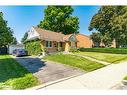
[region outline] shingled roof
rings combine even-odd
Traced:
[[[50,41],[55,41],[60,42],[69,41],[69,37],[74,34],[65,35],[61,33],[54,32],[49,30],[42,29],[37,27],[33,27],[39,34],[40,35],[40,39]]]
[[[40,35],[40,39],[46,40],[49,41],[63,41],[64,34],[51,31],[38,28],[39,27],[33,27],[39,34]]]

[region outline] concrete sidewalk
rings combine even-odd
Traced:
[[[113,64],[109,65],[105,67],[83,75],[72,78],[61,82],[58,82],[58,83],[47,86],[46,86],[40,89],[111,89],[118,84],[122,82],[120,81],[124,78],[123,77],[127,76],[127,62],[123,62],[125,63]]]

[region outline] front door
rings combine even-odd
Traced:
[[[76,42],[71,42],[71,46],[69,47],[73,48],[76,48]]]

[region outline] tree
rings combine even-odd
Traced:
[[[112,41],[113,40],[115,39],[116,43],[116,47],[120,47],[123,43],[121,42],[126,42],[124,38],[127,38],[127,24],[126,26],[127,20],[127,7],[125,6],[102,6],[97,13],[97,14],[94,15],[91,21],[89,28],[90,31],[94,29],[95,29],[100,32],[103,36],[108,33],[109,35],[110,33],[109,38],[110,36]]]
[[[100,45],[102,36],[101,35],[99,32],[92,32],[92,35],[91,33],[90,37],[92,40],[94,44],[94,47],[99,47]]]
[[[22,43],[26,43],[25,42],[28,36],[28,33],[26,32],[23,37],[21,41]]]
[[[105,47],[110,47],[112,43],[112,40],[108,33],[106,33],[106,34],[102,36],[102,42],[104,43]]]
[[[6,22],[3,18],[3,14],[1,11],[0,16],[0,48],[2,46],[6,46],[12,43],[13,39],[13,33],[10,27],[7,26],[7,20]]]
[[[50,30],[56,32],[62,32],[64,34],[79,33],[78,31],[79,27],[78,24],[79,26],[79,19],[77,17],[73,16],[71,16],[74,10],[71,6],[48,6],[44,11],[45,14],[44,19],[44,20],[39,22],[41,23],[37,26],[40,28],[47,29],[45,30]]]
[[[18,43],[16,38],[14,36],[13,41],[11,44],[16,45]]]

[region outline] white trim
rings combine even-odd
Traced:
[[[40,35],[32,26],[31,29],[29,29],[28,33],[27,31],[28,35],[27,40],[36,39],[36,38],[40,38]]]
[[[47,48],[53,48],[53,41],[45,41],[45,47]],[[46,46],[46,42],[48,42],[48,47]],[[50,46],[49,42],[51,42],[51,47]]]

